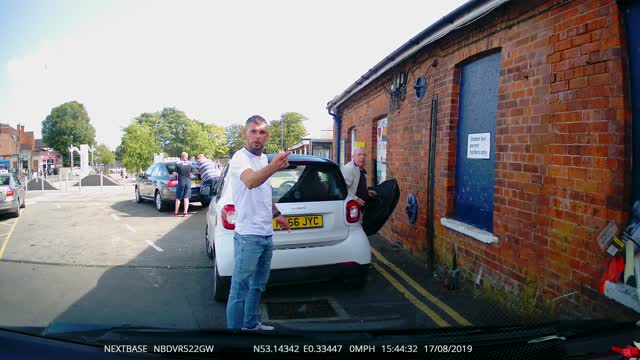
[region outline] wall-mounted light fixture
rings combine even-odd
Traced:
[[[406,93],[406,84],[407,78],[405,72],[398,72],[393,76],[392,81],[390,88],[390,92],[391,96],[390,101],[390,106],[392,111],[399,108],[400,104],[404,100]]]

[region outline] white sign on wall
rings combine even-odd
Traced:
[[[479,133],[475,134],[468,134],[468,149],[467,158],[474,159],[490,159],[490,133]]]

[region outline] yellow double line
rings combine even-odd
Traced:
[[[6,235],[6,237],[0,249],[0,258],[2,258],[3,254],[16,225],[19,219],[19,217],[14,220],[14,221],[10,223],[8,222],[4,222],[0,223],[0,225],[9,226],[10,226],[10,229],[8,233],[0,234],[0,236],[2,236]]]
[[[447,314],[458,323],[463,326],[471,326],[472,324],[448,305],[437,298],[421,286],[399,268],[390,262],[375,249],[371,248],[372,253],[379,262],[387,266],[421,295],[440,309]],[[434,322],[440,326],[447,327],[451,325],[427,305],[412,294],[412,292],[403,285],[396,279],[385,269],[377,263],[372,263],[376,270],[413,304],[420,310],[430,317]]]

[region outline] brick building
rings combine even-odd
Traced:
[[[61,153],[51,149],[39,139],[35,139],[33,131],[25,131],[25,127],[19,124],[14,128],[7,124],[0,124],[0,167],[4,168],[30,171],[39,171],[51,173],[53,168],[61,166]]]
[[[350,87],[330,101],[327,108],[334,117],[334,160],[350,161],[351,150],[358,142],[367,148],[370,186],[393,175],[401,188],[400,204],[379,234],[388,239],[402,241],[406,247],[433,265],[451,266],[454,251],[463,274],[472,277],[482,272],[483,286],[525,306],[568,295],[577,312],[602,313],[604,300],[597,287],[610,256],[599,248],[596,237],[611,220],[621,228],[626,225],[632,200],[639,198],[638,167],[631,169],[631,155],[640,155],[639,146],[630,141],[640,127],[640,116],[632,120],[632,106],[640,106],[638,93],[640,70],[636,56],[640,31],[630,19],[640,13],[638,1],[593,0],[541,1],[472,0],[421,32],[368,71]],[[416,195],[418,214],[416,223],[410,224],[404,205],[409,192]]]

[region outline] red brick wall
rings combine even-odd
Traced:
[[[435,249],[437,261],[448,266],[454,245],[458,248],[458,262],[468,273],[476,273],[482,266],[485,280],[517,295],[526,287],[540,287],[543,298],[548,299],[575,291],[580,292],[574,300],[586,308],[594,307],[595,291],[609,257],[599,249],[595,238],[608,221],[615,220],[621,227],[628,216],[626,200],[630,189],[630,156],[627,149],[630,130],[630,115],[625,96],[623,45],[619,10],[614,0],[575,1],[565,4],[555,1],[534,1],[511,4],[424,49],[350,99],[343,107],[342,138],[348,139],[349,128],[358,127],[358,141],[366,141],[369,157],[367,168],[371,175],[375,153],[369,144],[375,144],[374,122],[382,116],[388,116],[388,168],[394,173],[402,191],[399,205],[381,233],[386,239],[403,241],[413,252],[426,253],[427,178],[431,98],[439,96],[435,172]],[[451,214],[454,209],[457,129],[460,65],[491,51],[501,51],[501,64],[496,135],[496,158],[494,208],[494,235],[500,239],[498,245],[489,245],[439,225],[440,219]],[[406,98],[397,111],[390,112],[388,89],[392,73],[399,70],[408,71],[408,86]],[[409,192],[416,194],[420,208],[415,226],[408,223],[403,204]],[[421,74],[428,79],[427,93],[422,100],[416,99],[412,85]],[[433,59],[439,59],[436,67],[431,66]]]

